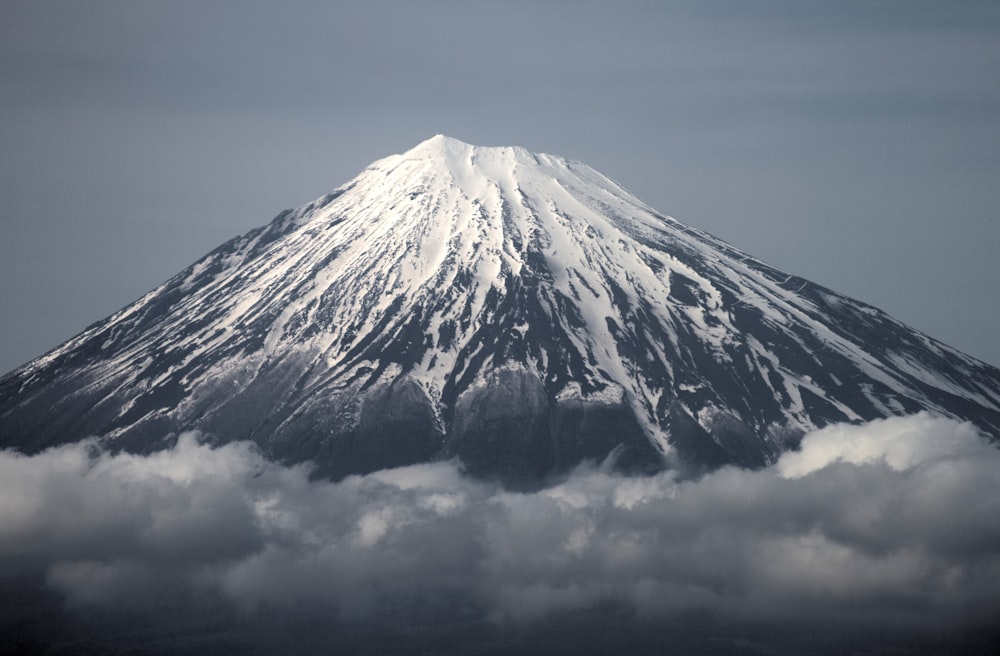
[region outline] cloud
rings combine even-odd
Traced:
[[[951,458],[974,458],[981,454],[985,457],[991,457],[990,447],[980,438],[975,427],[968,423],[961,423],[924,413],[907,418],[893,418],[878,420],[863,425],[835,424],[811,433],[805,438],[799,451],[784,454],[776,468],[786,477],[801,477],[837,462],[860,464],[882,461],[896,471],[908,469],[926,462]]]
[[[833,426],[806,436],[799,451],[786,454],[774,467],[752,472],[728,467],[695,480],[677,480],[669,471],[651,477],[627,477],[582,468],[555,486],[532,493],[514,493],[464,476],[457,463],[439,462],[350,477],[338,482],[310,480],[308,466],[287,467],[266,461],[249,443],[210,447],[192,433],[181,436],[175,448],[146,456],[104,452],[93,442],[63,446],[32,456],[0,452],[0,563],[30,563],[71,608],[114,610],[209,598],[249,615],[265,609],[327,608],[344,622],[372,618],[387,607],[419,609],[447,598],[495,625],[522,626],[611,604],[638,621],[668,619],[695,613],[718,621],[806,626],[812,622],[870,627],[974,629],[990,626],[1000,609],[1000,452],[967,424],[920,414],[854,426]]]

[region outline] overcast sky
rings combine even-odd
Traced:
[[[0,371],[6,371],[44,352],[146,292],[220,243],[346,182],[374,159],[405,150],[438,132],[478,145],[519,145],[581,160],[616,179],[652,206],[786,270],[883,308],[899,319],[974,356],[1000,365],[1000,269],[995,260],[1000,240],[1000,2],[740,2],[280,2],[223,1],[119,2],[2,0],[0,18]]]

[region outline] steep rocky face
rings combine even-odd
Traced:
[[[250,439],[282,461],[316,460],[320,473],[336,477],[441,457],[460,457],[471,473],[518,483],[537,481],[591,459],[635,471],[656,469],[674,455],[696,467],[767,464],[807,430],[837,421],[858,421],[925,410],[972,421],[987,433],[1000,434],[1000,371],[948,348],[864,304],[778,270],[644,205],[616,183],[581,163],[513,148],[480,148],[438,135],[405,153],[379,160],[338,190],[223,245],[146,296],[0,381],[0,435],[4,445],[31,451],[97,434],[126,449],[159,449],[180,431],[197,427],[221,440]]]

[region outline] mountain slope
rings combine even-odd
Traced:
[[[199,427],[222,440],[253,439],[269,454],[288,461],[317,460],[323,473],[337,476],[458,454],[473,473],[529,482],[587,459],[602,460],[611,453],[623,469],[655,469],[673,454],[696,466],[764,465],[811,427],[926,410],[972,421],[985,431],[1000,435],[1000,371],[947,347],[870,307],[778,270],[651,209],[610,179],[581,163],[513,148],[479,148],[439,135],[404,153],[375,162],[346,186],[225,244],[138,301],[0,380],[0,432],[4,445],[31,451],[96,433],[130,450],[156,448],[181,430]]]

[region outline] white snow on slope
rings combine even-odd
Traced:
[[[137,385],[152,390],[177,378],[194,395],[202,379],[227,380],[237,391],[250,383],[256,371],[294,352],[314,363],[305,386],[351,380],[380,365],[372,343],[411,344],[415,361],[390,370],[406,372],[439,405],[446,387],[468,373],[479,354],[489,354],[477,367],[503,366],[481,341],[484,330],[500,328],[529,342],[538,331],[559,331],[584,364],[583,380],[555,380],[554,352],[533,354],[529,368],[576,396],[584,383],[597,400],[620,389],[652,440],[665,452],[669,447],[662,416],[663,401],[713,388],[695,360],[704,353],[725,370],[749,361],[785,408],[784,427],[809,431],[817,424],[801,394],[819,397],[851,421],[861,417],[786,360],[785,350],[748,335],[736,325],[735,310],[750,310],[763,325],[819,364],[833,353],[850,362],[869,379],[928,407],[934,404],[913,380],[965,397],[987,408],[1000,409],[1000,398],[990,390],[973,391],[901,354],[882,357],[825,322],[816,301],[799,294],[804,287],[718,240],[654,211],[612,180],[584,164],[515,147],[477,147],[438,134],[404,153],[380,159],[333,193],[285,216],[275,237],[266,230],[236,241],[232,249],[206,258],[97,327],[28,366],[38,370],[105,330],[104,347],[119,349],[114,359],[92,373],[92,385],[114,378],[121,389]],[[176,290],[168,315],[130,333],[114,326],[139,321]],[[518,290],[533,295],[546,318],[529,320],[524,307],[501,309]],[[934,346],[961,371],[977,364],[968,357]],[[238,337],[256,339],[236,355],[217,357]],[[169,362],[153,376],[134,363]],[[687,408],[697,418],[713,403]],[[821,354],[802,339],[823,344]],[[849,302],[831,295],[828,304]]]

